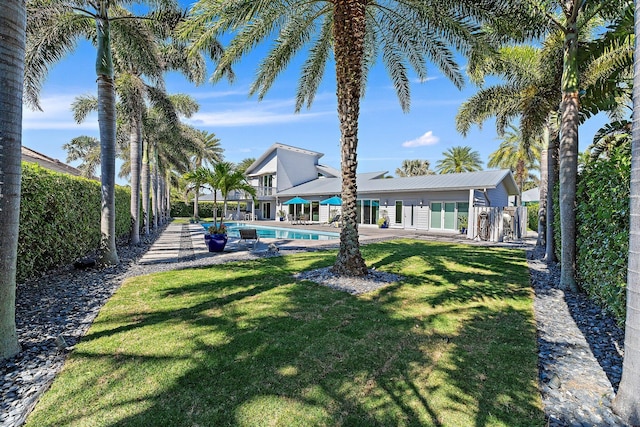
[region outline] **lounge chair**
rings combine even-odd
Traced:
[[[254,250],[256,246],[259,241],[259,237],[256,229],[252,228],[240,228],[239,230],[240,236],[240,240],[244,240],[245,242],[249,240],[254,240],[253,246]]]
[[[339,227],[341,223],[341,214],[336,214],[333,218],[329,219],[329,221],[325,224],[331,226]]]

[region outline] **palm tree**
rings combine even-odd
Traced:
[[[223,149],[220,144],[220,140],[216,137],[214,133],[210,133],[204,130],[197,130],[199,133],[197,140],[201,141],[201,148],[193,155],[193,165],[197,168],[203,166],[203,163],[208,163],[211,165],[217,162],[221,162],[223,155]]]
[[[83,162],[77,167],[81,172],[83,177],[88,178],[93,178],[100,164],[100,141],[96,138],[84,135],[72,139],[69,143],[64,144],[62,148],[67,151],[66,162],[72,162],[78,160]]]
[[[245,158],[240,162],[235,165],[235,169],[244,173],[256,160],[255,158]]]
[[[212,174],[210,170],[202,166],[194,170],[188,172],[183,175],[183,179],[187,181],[190,185],[186,188],[188,192],[194,191],[194,206],[193,208],[194,212],[194,216],[197,220],[199,217],[199,205],[198,207],[199,199],[199,195],[202,188],[204,188],[204,184],[206,184],[210,182],[212,178]]]
[[[640,255],[640,124],[637,119],[640,115],[640,103],[636,102],[640,99],[640,45],[636,42],[635,49],[635,70],[633,84],[633,115],[636,119],[633,124],[631,179],[630,198],[630,238],[628,259],[626,320],[625,324],[625,345],[622,377],[617,394],[613,402],[613,409],[619,415],[630,425],[640,425],[640,370],[640,348],[638,344],[640,335],[639,329],[640,321],[640,267],[638,263]],[[640,2],[635,3],[635,20],[636,34],[640,29]]]
[[[427,77],[426,59],[432,60],[457,87],[462,87],[463,79],[449,45],[454,45],[464,55],[481,46],[477,25],[488,23],[504,28],[505,24],[517,20],[519,9],[512,10],[508,2],[492,2],[491,10],[478,7],[477,2],[467,0],[456,2],[436,0],[429,2],[406,1],[328,0],[318,1],[292,0],[244,2],[200,0],[191,9],[192,21],[183,27],[181,35],[193,40],[195,50],[206,47],[213,36],[232,29],[234,36],[219,62],[211,80],[216,81],[222,77],[222,72],[261,42],[275,34],[275,43],[260,66],[250,92],[262,99],[280,72],[285,69],[293,57],[310,43],[309,55],[303,66],[296,97],[296,111],[311,106],[332,52],[335,61],[338,113],[341,136],[342,193],[344,225],[341,234],[340,250],[333,268],[334,273],[348,275],[366,275],[368,271],[359,249],[358,233],[356,172],[360,97],[364,94],[368,72],[377,59],[381,58],[391,77],[403,111],[409,111],[410,89],[407,68],[411,67],[422,81]]]
[[[476,151],[472,151],[472,148],[468,146],[455,146],[442,153],[444,158],[438,161],[436,165],[436,169],[440,174],[470,172],[482,170],[482,163],[479,153]]]
[[[535,2],[534,7],[548,19],[553,30],[562,33],[564,37],[563,70],[561,87],[562,99],[560,106],[561,116],[560,143],[560,209],[562,244],[561,249],[561,267],[560,288],[577,291],[576,274],[576,229],[575,220],[576,186],[578,159],[578,128],[580,120],[580,101],[579,97],[580,87],[579,62],[579,36],[586,26],[592,25],[593,19],[599,16],[605,20],[619,15],[630,2],[623,0],[558,0],[549,2]],[[555,13],[559,10],[563,19],[558,18]]]
[[[20,351],[15,322],[15,304],[17,249],[20,207],[21,169],[22,101],[22,86],[24,71],[26,12],[23,0],[4,0],[0,5],[0,59],[0,137],[0,214],[0,360],[14,356]]]
[[[217,199],[215,195],[218,189],[223,197],[223,217],[226,217],[227,211],[227,202],[229,194],[233,191],[240,191],[250,194],[254,199],[256,196],[256,189],[249,184],[243,172],[235,169],[233,164],[229,162],[220,162],[215,164],[212,172],[211,179],[209,182],[214,192],[214,201]],[[217,206],[215,210],[217,213]]]
[[[416,160],[404,160],[402,163],[401,168],[397,168],[395,172],[397,176],[402,177],[406,177],[426,175],[431,175],[435,173],[435,172],[429,169],[431,163],[427,160],[414,159]]]
[[[38,108],[38,95],[50,65],[58,61],[75,48],[79,39],[87,39],[94,42],[97,50],[96,62],[98,110],[98,119],[100,132],[102,197],[100,259],[101,264],[117,264],[119,260],[115,244],[115,166],[116,144],[116,103],[112,44],[126,46],[119,49],[119,60],[124,60],[128,63],[152,63],[155,56],[155,50],[146,30],[148,21],[163,22],[162,16],[171,12],[179,16],[176,1],[150,2],[149,15],[138,17],[124,8],[129,2],[122,0],[98,0],[90,2],[83,0],[69,0],[62,2],[45,2],[41,0],[28,0],[28,47],[25,62],[25,91],[27,102]]]
[[[490,154],[487,166],[491,168],[507,168],[513,171],[521,192],[523,191],[526,180],[533,181],[537,179],[530,171],[539,170],[540,166],[541,148],[542,144],[540,139],[534,139],[528,142],[523,138],[520,130],[509,124],[509,129],[504,134],[501,142],[497,150]]]

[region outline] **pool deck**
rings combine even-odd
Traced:
[[[201,224],[189,224],[173,221],[167,227],[145,255],[137,262],[141,264],[171,263],[186,261],[206,256],[216,256],[222,253],[209,252],[204,240],[205,231]],[[373,226],[359,226],[358,231],[361,245],[375,241],[403,238],[421,239],[466,244],[521,247],[522,245],[531,243],[531,235],[524,240],[502,243],[494,243],[468,239],[463,235],[455,233],[437,233],[421,230],[412,230],[391,228],[383,229]],[[309,250],[339,247],[339,239],[333,240],[302,240],[271,238],[263,238],[256,244],[252,241],[243,241],[238,238],[230,237],[223,253],[230,253],[242,251],[265,252],[269,250],[269,245],[274,244],[282,251]],[[248,225],[279,227],[283,228],[329,232],[340,232],[339,228],[319,224],[301,225],[293,225],[288,222],[271,221],[242,221]]]

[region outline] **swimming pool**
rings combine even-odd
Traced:
[[[239,228],[252,228],[257,230],[259,237],[264,238],[293,239],[294,240],[334,240],[340,237],[339,233],[299,229],[266,226],[262,225],[257,225],[235,222],[223,222],[227,227],[227,233],[229,237],[239,237]],[[202,225],[206,231],[211,224],[212,223],[203,223]]]

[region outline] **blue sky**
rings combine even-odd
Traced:
[[[232,86],[225,81],[195,86],[176,73],[167,75],[167,89],[169,93],[184,93],[193,96],[201,106],[199,112],[185,122],[213,133],[220,139],[226,161],[238,162],[249,157],[258,157],[275,142],[296,146],[324,153],[321,163],[340,168],[339,130],[336,107],[334,68],[329,64],[325,76],[311,109],[294,114],[294,99],[302,57],[296,59],[279,78],[262,101],[248,96],[249,88],[265,49],[261,47],[235,67],[236,79]],[[461,91],[439,73],[437,67],[429,65],[429,79],[421,84],[415,78],[411,86],[411,112],[404,114],[401,109],[391,83],[380,63],[371,72],[365,97],[361,104],[358,153],[358,172],[387,171],[392,175],[405,159],[429,159],[432,170],[444,151],[456,145],[468,145],[479,152],[485,165],[489,155],[500,145],[493,122],[486,122],[481,131],[475,126],[466,138],[455,130],[455,116],[462,102],[477,91],[470,83]],[[70,106],[76,96],[96,93],[95,50],[88,42],[81,42],[74,53],[52,67],[41,93],[42,112],[24,109],[23,145],[63,161],[67,158],[62,146],[73,138],[82,135],[99,136],[96,116],[90,116],[82,125],[74,122]],[[580,150],[589,146],[594,133],[604,122],[604,118],[596,117],[583,125],[580,134]],[[209,72],[214,70],[210,63]]]

